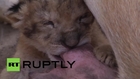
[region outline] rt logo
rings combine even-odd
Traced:
[[[7,58],[7,71],[20,71],[20,58]]]

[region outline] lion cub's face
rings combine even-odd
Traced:
[[[55,56],[59,55],[75,47],[86,43],[90,41],[89,40],[87,36],[87,34],[90,28],[90,24],[92,23],[94,18],[82,0],[35,0],[30,2],[26,4],[29,5],[26,7],[24,6],[20,8],[24,10],[21,12],[25,15],[23,15],[22,24],[19,28],[20,30],[26,38],[31,42],[28,43],[34,45],[37,49],[46,53],[48,53],[48,54],[53,61],[55,58]]]

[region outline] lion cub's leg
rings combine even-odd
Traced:
[[[116,61],[113,50],[112,49],[110,45],[104,45],[97,47],[94,49],[95,55],[97,58],[98,59],[100,59],[98,60],[106,64],[107,65],[109,65],[111,67],[116,67],[117,66]]]
[[[117,65],[116,66],[116,61],[113,50],[112,49],[108,41],[108,40],[100,28],[100,27],[97,22],[98,21],[95,21],[92,26],[94,27],[91,27],[90,35],[91,39],[91,43],[95,49],[94,48],[94,53],[97,59],[103,63],[104,63],[109,66],[112,67],[116,67]]]
[[[46,66],[43,70],[43,68],[38,68],[38,69],[31,67],[31,68],[26,67],[24,68],[22,67],[23,63],[22,61],[30,61],[31,63],[30,67],[31,66],[32,66],[32,62],[35,61],[35,66],[38,66],[38,61],[42,61],[49,60],[47,56],[46,56],[41,52],[37,50],[33,47],[29,45],[27,44],[29,43],[24,43],[27,41],[22,37],[20,37],[20,41],[19,39],[17,50],[14,56],[12,57],[15,58],[20,58],[20,65],[21,67],[20,72],[7,72],[5,67],[1,73],[0,78],[1,79],[29,79],[29,75],[30,73],[39,72],[45,72],[50,71],[48,70],[52,68],[50,66]]]

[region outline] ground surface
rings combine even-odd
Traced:
[[[0,24],[0,73],[2,69],[6,64],[6,58],[10,57],[14,54],[16,45],[19,35],[18,36],[18,31],[15,29],[14,29],[9,25]]]

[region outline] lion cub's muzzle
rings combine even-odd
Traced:
[[[81,35],[75,32],[69,32],[71,33],[67,33],[63,34],[61,41],[62,45],[67,48],[71,49],[75,47],[79,44]]]

